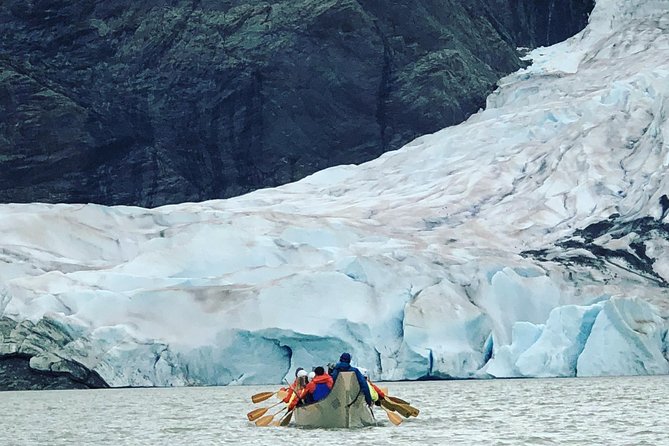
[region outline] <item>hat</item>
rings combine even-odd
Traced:
[[[304,377],[308,376],[308,373],[303,369],[299,369],[296,375],[299,379],[299,377]]]
[[[339,359],[340,362],[350,363],[351,359],[351,355],[350,354],[345,352],[346,353],[342,353]]]
[[[299,376],[299,372],[305,370],[301,367],[298,367],[295,372],[295,375],[296,377]],[[303,374],[302,376],[304,376]]]
[[[308,377],[307,375],[309,381],[314,380],[312,379],[316,376],[316,372],[314,371],[312,371],[308,373]]]

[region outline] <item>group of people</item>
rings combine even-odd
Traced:
[[[289,404],[289,411],[301,404],[310,404],[321,400],[328,396],[340,372],[354,372],[357,380],[366,403],[369,407],[373,404],[379,405],[381,400],[386,397],[382,390],[369,380],[366,369],[359,369],[351,365],[351,355],[345,352],[341,354],[338,362],[334,365],[329,365],[327,374],[323,366],[315,367],[312,372],[308,372],[300,367],[296,370],[296,377],[292,385],[283,389],[287,394],[283,401]]]

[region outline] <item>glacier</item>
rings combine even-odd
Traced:
[[[0,204],[0,355],[25,355],[34,370],[66,374],[84,383],[99,378],[110,386],[168,386],[278,383],[298,368],[333,362],[345,350],[376,379],[551,377],[669,373],[669,179],[669,0],[598,0],[585,30],[563,43],[529,52],[530,66],[503,79],[482,110],[462,124],[420,138],[369,163],[328,168],[298,182],[229,199],[166,206],[153,209],[64,204]]]

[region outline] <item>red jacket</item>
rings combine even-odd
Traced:
[[[306,387],[299,392],[299,398],[292,401],[289,406],[289,410],[292,410],[297,404],[298,400],[300,400],[307,396],[307,394],[313,394],[318,384],[324,384],[331,390],[334,384],[332,377],[328,374],[322,374],[324,375],[315,376],[313,380],[308,383]]]
[[[294,389],[297,389],[298,382],[298,378],[296,378],[293,383],[293,384],[286,388],[281,389],[287,391],[287,395],[284,397],[283,402],[288,403],[290,403],[294,398],[293,399],[294,393]]]

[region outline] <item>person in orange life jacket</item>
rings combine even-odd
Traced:
[[[289,406],[289,410],[294,409],[298,404],[298,400],[303,400],[307,403],[316,402],[321,400],[328,396],[333,386],[333,381],[331,376],[325,373],[324,367],[319,366],[314,369],[315,375],[312,381],[308,383],[306,387],[299,392],[298,399],[291,402]]]
[[[369,379],[368,374],[368,370],[364,368],[360,368],[361,372],[366,379],[372,399],[375,405],[380,406],[381,402],[385,397],[385,393]]]
[[[341,354],[339,361],[335,366],[331,374],[334,382],[337,378],[340,372],[350,371],[355,373],[360,389],[364,396],[367,405],[371,406],[373,403],[366,378],[362,374],[356,367],[351,366],[351,355],[345,352]]]
[[[296,397],[293,391],[294,390],[298,392],[306,385],[307,373],[302,367],[297,367],[295,374],[296,378],[290,387],[285,387],[281,389],[287,392],[286,396],[284,397],[283,402],[287,403],[291,403],[293,400],[297,401]]]
[[[308,383],[312,382],[316,375],[314,369],[315,371],[315,367],[312,371],[308,373],[307,378],[307,385],[309,384]],[[307,394],[305,398],[302,402],[306,404],[308,404],[314,402],[311,396],[311,394]]]

